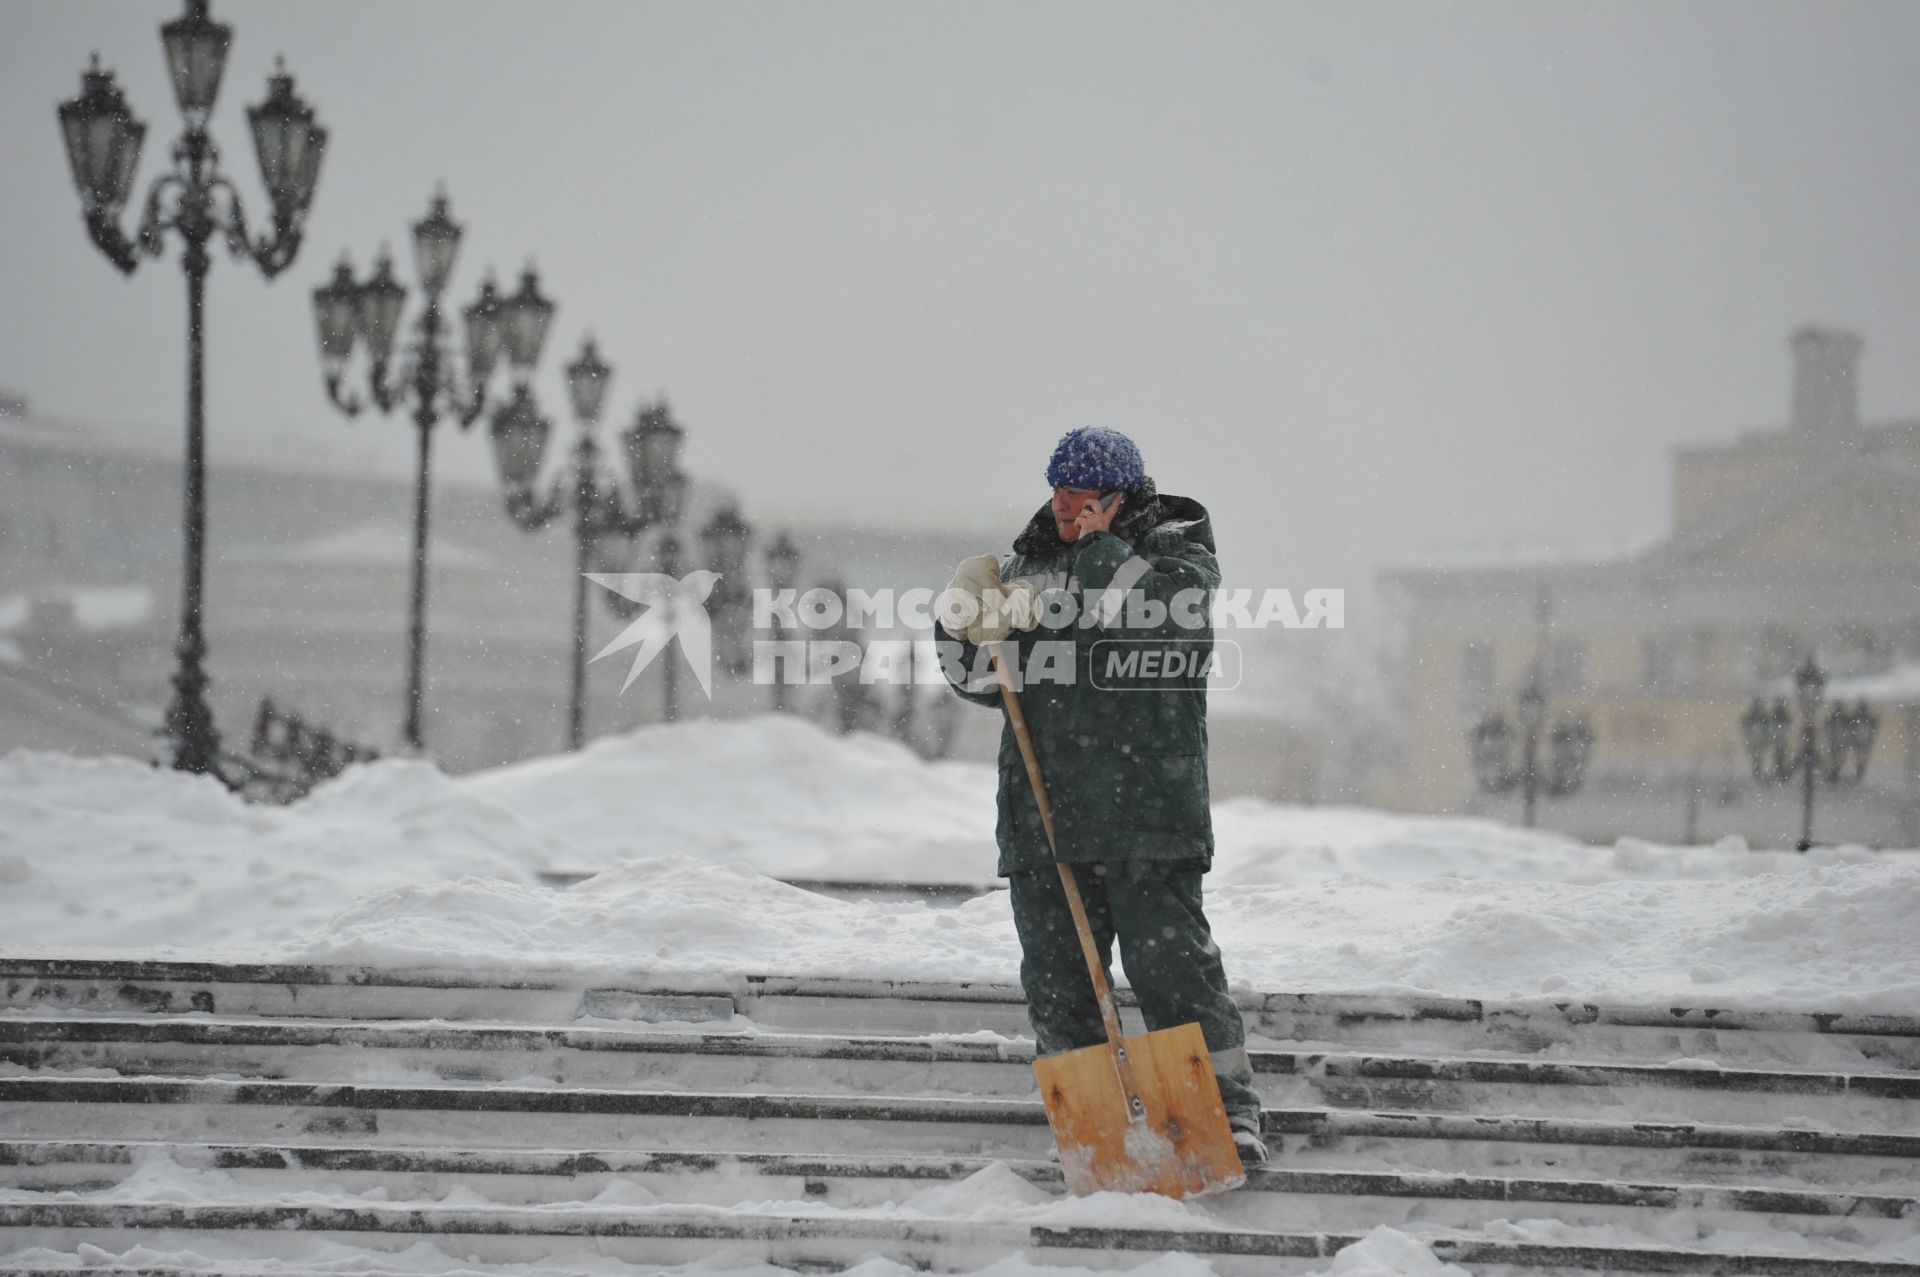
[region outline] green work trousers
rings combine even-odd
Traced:
[[[1123,965],[1149,1032],[1197,1021],[1209,1048],[1229,1119],[1258,1131],[1260,1104],[1246,1050],[1243,1020],[1229,991],[1221,957],[1202,909],[1203,862],[1188,860],[1137,860],[1075,866],[1076,879],[1109,983],[1113,942],[1117,936]],[[1103,1043],[1105,1032],[1081,947],[1056,867],[1010,875],[1012,913],[1023,950],[1021,977],[1039,1055],[1045,1056]]]

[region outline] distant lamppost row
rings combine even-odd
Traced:
[[[746,563],[754,532],[735,504],[729,502],[718,507],[699,533],[707,567],[719,575],[707,602],[715,623],[716,648],[722,668],[733,677],[745,673],[750,666],[750,650],[747,644],[747,610],[751,601],[751,589],[746,579]]]
[[[531,532],[546,527],[570,508],[574,516],[575,548],[568,748],[578,751],[585,737],[585,683],[588,570],[622,571],[624,556],[615,543],[616,537],[629,548],[648,527],[677,518],[687,482],[676,466],[683,431],[671,421],[663,404],[647,408],[623,436],[635,501],[630,510],[618,486],[602,474],[599,444],[594,436],[612,371],[589,336],[579,357],[567,368],[570,396],[579,427],[570,473],[557,474],[544,498],[533,490],[544,459],[550,423],[538,412],[524,383],[517,388],[514,401],[499,411],[494,424],[496,459],[506,490],[506,512],[519,528]],[[618,612],[624,600],[608,596]]]
[[[677,665],[670,651],[662,653],[662,722],[675,723],[678,718],[678,680]],[[669,522],[659,538],[655,564],[662,574],[677,580],[681,572],[680,561],[681,543],[673,525]]]
[[[1523,796],[1523,826],[1533,827],[1539,794],[1560,798],[1576,791],[1583,783],[1593,744],[1593,732],[1583,716],[1556,723],[1548,734],[1550,758],[1541,760],[1542,735],[1548,715],[1548,697],[1541,663],[1536,660],[1518,697],[1517,716],[1520,733],[1519,760],[1513,758],[1514,728],[1503,715],[1489,711],[1470,732],[1471,752],[1477,783],[1484,792],[1497,795],[1520,789]]]
[[[664,398],[642,407],[635,423],[625,435],[631,467],[637,476],[665,476],[637,481],[635,487],[645,505],[650,505],[658,517],[651,520],[663,529],[652,554],[652,565],[659,574],[678,580],[680,573],[680,542],[675,530],[682,512],[688,480],[678,469],[678,458],[684,442],[684,429],[676,422]],[[664,651],[660,662],[662,674],[662,722],[677,720],[677,663]],[[629,570],[642,556],[637,532],[625,537],[618,568],[610,560],[604,571]],[[632,619],[642,606],[609,591],[602,596],[612,613],[624,619]],[[601,537],[599,546],[613,546],[611,538]],[[673,617],[662,617],[663,623],[672,624]],[[647,495],[658,488],[658,496]]]
[[[787,532],[782,531],[767,548],[765,554],[769,584],[776,593],[797,589],[800,576],[802,554]],[[774,670],[771,687],[772,710],[777,713],[785,711],[787,702],[783,668]],[[784,628],[776,610],[773,617],[773,641],[778,645],[784,638]]]
[[[442,299],[464,231],[451,217],[445,192],[437,192],[427,215],[412,226],[416,270],[425,302],[396,374],[389,376],[406,290],[394,277],[391,256],[383,250],[366,282],[357,282],[344,254],[331,279],[312,292],[326,390],[331,403],[352,418],[364,408],[360,397],[344,390],[346,364],[357,344],[364,344],[368,353],[367,397],[384,415],[411,401],[417,453],[403,737],[416,753],[424,747],[423,692],[432,434],[445,409],[465,431],[487,410],[487,389],[509,331],[529,330],[543,322],[538,314],[523,316],[520,308],[541,306],[536,285],[525,285],[514,297],[500,298],[490,273],[476,300],[464,309],[468,377],[463,388],[448,344],[450,327],[443,318]],[[524,369],[510,351],[510,359],[524,374],[540,352],[536,341]]]
[[[207,0],[187,0],[184,14],[160,28],[173,87],[186,127],[172,149],[173,170],[152,182],[135,238],[127,239],[119,220],[131,192],[146,127],[134,117],[110,71],[101,69],[96,52],[78,96],[59,105],[58,114],[88,233],[100,251],[124,273],[162,252],[164,231],[179,232],[187,284],[188,377],[187,382],[183,588],[173,695],[165,720],[173,768],[198,772],[218,771],[219,739],[207,701],[206,648],[202,622],[205,545],[204,456],[205,281],[212,261],[206,245],[218,232],[232,256],[250,259],[269,280],[285,269],[297,254],[328,137],[279,61],[269,79],[266,101],[247,110],[272,216],[272,235],[252,238],[237,189],[219,169],[219,152],[206,128],[218,92],[232,35],[230,26],[210,19]]]
[[[1841,699],[1833,701],[1824,715],[1826,676],[1810,654],[1798,669],[1794,685],[1801,720],[1796,734],[1785,698],[1776,698],[1770,707],[1757,697],[1739,721],[1755,781],[1765,785],[1785,785],[1799,775],[1802,783],[1802,831],[1796,849],[1803,852],[1812,848],[1814,793],[1820,781],[1835,787],[1855,785],[1862,779],[1878,729],[1879,716],[1863,698],[1850,708]],[[1822,748],[1820,726],[1824,718],[1826,741]],[[1788,741],[1797,735],[1797,741],[1790,749]]]

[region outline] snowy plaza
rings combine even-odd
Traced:
[[[1920,82],[1920,5],[1848,0],[1589,5],[1572,0],[976,0],[549,0],[0,0],[0,758],[0,1277],[1092,1277],[1920,1277]]]

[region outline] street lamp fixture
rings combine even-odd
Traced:
[[[466,333],[470,380],[477,385],[484,384],[490,377],[502,350],[503,336],[501,329],[503,300],[499,295],[494,276],[490,272],[483,281],[479,296],[463,310]]]
[[[543,347],[556,306],[540,292],[536,269],[530,263],[523,272],[518,291],[502,301],[499,314],[506,351],[516,374],[524,377],[531,372]]]
[[[316,288],[312,294],[323,364],[330,382],[336,383],[353,349],[358,333],[359,289],[353,277],[350,261],[343,255],[328,283]]]
[[[1534,826],[1538,796],[1562,797],[1577,791],[1584,782],[1594,742],[1593,732],[1585,717],[1564,718],[1547,730],[1548,697],[1541,665],[1536,661],[1517,699],[1517,732],[1503,715],[1489,711],[1470,732],[1470,746],[1476,781],[1483,792],[1498,795],[1519,789],[1523,796],[1523,826]],[[1547,757],[1541,757],[1544,731]],[[1516,738],[1519,745],[1519,758],[1513,757]]]
[[[372,277],[359,287],[356,299],[356,332],[366,344],[376,366],[384,370],[391,358],[399,328],[399,316],[405,301],[406,290],[394,277],[391,255],[384,248],[377,259]]]
[[[797,591],[802,563],[802,555],[798,547],[786,531],[782,531],[772,541],[765,553],[769,584],[775,592]],[[776,670],[771,685],[772,709],[777,713],[786,710],[786,694],[783,671]],[[784,639],[784,630],[779,611],[775,609],[773,615],[773,641],[777,644]]]
[[[699,534],[707,566],[719,575],[707,602],[713,615],[717,650],[724,668],[732,675],[743,675],[750,667],[750,652],[746,643],[746,608],[752,596],[744,574],[753,531],[734,504],[728,503],[716,510]]]
[[[204,303],[210,241],[218,234],[233,257],[249,259],[270,280],[290,265],[298,250],[329,136],[279,61],[268,79],[267,99],[248,110],[257,160],[272,212],[272,233],[256,240],[250,233],[238,189],[220,170],[218,150],[206,128],[220,87],[232,28],[211,18],[207,0],[187,0],[182,16],[162,26],[161,33],[172,85],[186,127],[171,150],[172,168],[151,183],[138,229],[131,239],[121,229],[120,216],[129,200],[146,131],[95,54],[76,97],[58,105],[58,116],[87,231],[98,249],[124,274],[163,251],[165,232],[176,231],[183,242],[182,264],[188,283],[188,361],[184,514],[183,592],[173,697],[165,713],[168,748],[175,769],[217,772],[221,746],[206,699],[205,644],[202,613],[205,548]]]
[[[97,52],[88,71],[83,73],[81,94],[58,108],[73,177],[90,231],[103,250],[126,272],[136,264],[125,244],[112,242],[107,228],[116,234],[119,215],[130,194],[147,126],[135,119],[110,71],[101,69]]]
[[[317,126],[312,109],[299,98],[282,62],[270,76],[267,101],[247,109],[258,160],[273,210],[277,232],[304,220],[317,180],[327,136],[326,131]]]
[[[718,508],[701,531],[700,538],[710,568],[721,575],[723,581],[731,580],[738,583],[744,571],[746,556],[753,532],[735,505],[728,504]]]
[[[464,230],[451,218],[447,194],[443,190],[436,193],[428,214],[412,226],[416,267],[423,288],[429,295],[439,296],[449,281]]]
[[[516,385],[509,401],[496,410],[490,428],[497,469],[512,494],[527,487],[541,470],[550,423],[540,412],[525,381]]]
[[[1771,705],[1756,697],[1740,720],[1742,737],[1748,753],[1754,780],[1763,785],[1783,785],[1799,776],[1802,787],[1802,830],[1796,849],[1805,852],[1812,847],[1814,792],[1821,782],[1833,787],[1857,785],[1863,778],[1879,724],[1879,716],[1863,698],[1851,706],[1838,699],[1826,704],[1826,675],[1810,654],[1795,673],[1795,693],[1800,721],[1798,733],[1793,730],[1793,717],[1785,698],[1775,698]]]
[[[183,115],[191,121],[204,125],[217,96],[231,39],[231,28],[210,18],[206,4],[189,4],[183,16],[161,26],[162,38],[177,103]]]
[[[597,425],[612,370],[600,357],[593,339],[589,335],[580,355],[567,369],[568,383],[576,415],[586,426]]]
[[[383,248],[367,281],[355,282],[350,261],[344,255],[328,281],[313,290],[312,298],[328,400],[351,418],[364,408],[360,397],[344,392],[346,366],[357,343],[365,345],[368,355],[367,396],[384,415],[410,402],[417,450],[403,737],[413,752],[424,750],[424,664],[432,433],[444,415],[452,415],[465,431],[486,411],[488,383],[499,353],[501,304],[491,279],[483,284],[479,298],[465,310],[470,376],[462,387],[447,344],[451,329],[442,303],[463,235],[444,190],[435,193],[426,215],[412,225],[415,265],[424,303],[396,374],[392,367],[407,290],[395,277],[392,255]]]
[[[797,589],[802,561],[801,551],[786,531],[782,531],[773,540],[766,550],[769,583],[775,591]]]
[[[622,435],[630,472],[636,487],[651,490],[677,473],[685,432],[674,420],[667,402],[663,399],[641,409],[635,423]]]
[[[513,399],[495,414],[492,430],[496,461],[506,492],[507,515],[523,530],[532,533],[556,521],[570,509],[574,517],[575,549],[568,748],[577,751],[585,741],[586,573],[626,570],[638,552],[638,538],[650,528],[678,520],[687,480],[675,467],[683,432],[661,403],[645,409],[623,438],[635,497],[630,504],[613,478],[602,471],[601,446],[594,436],[613,371],[588,335],[578,357],[567,367],[569,394],[579,427],[570,473],[557,474],[543,497],[533,489],[542,468],[551,425],[538,409],[523,378],[515,388]],[[522,354],[542,341],[554,307],[540,295],[530,270],[516,295],[500,303],[508,357],[519,367]],[[640,606],[608,591],[609,606],[619,615],[632,616]]]

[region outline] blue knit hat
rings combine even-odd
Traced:
[[[1046,477],[1050,486],[1110,491],[1115,490],[1134,491],[1145,478],[1142,457],[1135,443],[1121,432],[1105,427],[1089,426],[1072,429],[1061,438],[1048,463]]]

